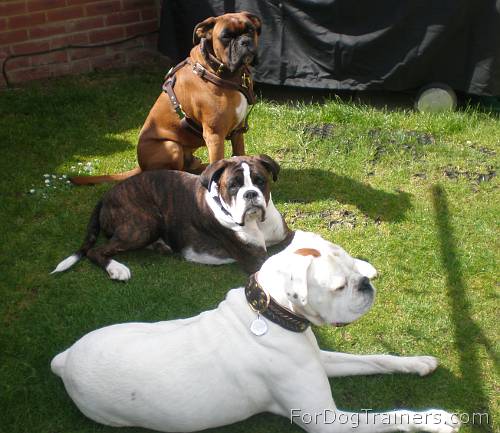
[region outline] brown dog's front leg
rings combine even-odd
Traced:
[[[232,155],[235,156],[244,156],[245,154],[244,136],[243,133],[240,133],[236,134],[231,137],[232,151]]]
[[[209,129],[210,128],[205,128],[204,124],[204,130],[203,137],[206,143],[208,149],[209,157],[209,162],[212,163],[224,159],[224,136],[216,133]]]

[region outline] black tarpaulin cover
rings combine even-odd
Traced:
[[[435,82],[444,83],[459,91],[484,96],[500,96],[500,0],[272,0],[163,0],[159,47],[161,52],[176,62],[187,56],[192,45],[192,30],[197,23],[208,17],[245,9],[263,18],[263,27],[259,49],[260,64],[253,69],[256,82],[280,85],[349,90],[411,90]]]

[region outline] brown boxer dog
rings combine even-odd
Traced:
[[[256,60],[258,39],[261,28],[261,21],[258,17],[247,12],[240,12],[211,17],[196,25],[193,35],[193,47],[188,58],[167,75],[165,84],[170,83],[170,90],[166,85],[151,110],[141,130],[137,149],[139,167],[130,171],[112,175],[75,177],[71,180],[77,184],[92,184],[125,179],[142,171],[161,169],[181,170],[199,174],[206,167],[193,154],[199,147],[208,146],[209,162],[213,163],[224,158],[224,142],[226,138],[231,140],[233,155],[245,155],[243,134],[246,130],[246,121],[248,105],[254,103],[253,84],[247,67]]]
[[[262,155],[257,157],[234,157],[211,164],[200,176],[178,171],[164,170],[150,170],[132,177],[116,185],[104,195],[95,208],[89,222],[85,241],[79,250],[58,264],[53,273],[66,270],[85,256],[108,272],[110,278],[124,281],[130,278],[130,270],[124,265],[112,259],[116,253],[153,245],[164,252],[179,252],[189,261],[207,264],[222,264],[237,261],[247,273],[256,272],[266,258],[266,248],[291,238],[291,233],[282,217],[273,204],[269,186],[271,178],[276,181],[280,166],[268,156]],[[95,245],[100,230],[108,237],[109,241],[100,247]]]

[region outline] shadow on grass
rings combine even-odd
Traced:
[[[59,173],[62,165],[75,165],[79,161],[86,162],[88,158],[104,157],[129,150],[136,145],[136,135],[161,89],[158,85],[159,67],[152,72],[140,71],[143,79],[139,81],[133,73],[122,71],[109,75],[94,74],[72,77],[45,82],[31,83],[24,88],[0,92],[0,142],[5,145],[4,159],[0,163],[0,167],[5,175],[19,185],[11,186],[10,190],[23,188],[32,183],[39,184],[41,176],[45,173]],[[18,176],[19,167],[23,167],[23,177]]]
[[[442,262],[446,272],[447,292],[451,308],[454,333],[455,348],[459,354],[459,363],[462,379],[460,385],[470,397],[470,404],[475,405],[469,409],[491,414],[482,378],[481,363],[479,359],[479,345],[482,345],[497,367],[498,365],[498,357],[495,353],[492,345],[472,318],[471,305],[467,295],[462,272],[462,267],[458,255],[457,243],[450,220],[450,215],[446,193],[440,185],[433,185],[432,194],[436,225],[439,237]],[[475,426],[492,433],[493,429],[490,425]]]
[[[379,91],[357,91],[294,87],[288,86],[281,86],[258,83],[256,85],[256,92],[264,101],[282,104],[293,104],[295,103],[308,104],[324,103],[326,101],[338,99],[345,103],[351,103],[359,105],[368,105],[379,109],[384,108],[392,111],[396,111],[412,109],[414,105],[415,91],[403,92]]]
[[[410,194],[403,192],[392,193],[377,189],[348,177],[343,176],[321,169],[285,169],[281,172],[279,181],[273,193],[273,199],[277,202],[311,203],[316,201],[334,199],[343,204],[350,204],[355,206],[367,216],[374,220],[392,222],[398,222],[404,220],[406,212],[411,208]]]

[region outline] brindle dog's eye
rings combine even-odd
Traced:
[[[230,189],[234,189],[239,188],[240,184],[239,180],[238,179],[234,179],[229,182],[228,187]]]
[[[346,287],[346,285],[343,285],[339,287],[335,290],[341,291],[345,289]]]
[[[256,177],[254,180],[254,184],[258,186],[263,186],[265,183],[265,179],[261,177]]]

